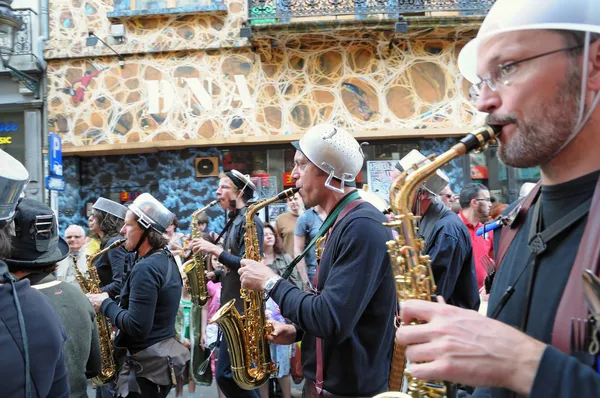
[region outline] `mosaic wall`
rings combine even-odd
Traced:
[[[199,156],[203,157],[218,156],[222,162],[222,153],[214,147],[206,150],[188,149],[145,154],[91,157],[64,157],[64,173],[67,184],[64,192],[59,193],[59,220],[61,231],[65,230],[68,225],[74,224],[88,226],[85,214],[86,203],[93,203],[99,196],[110,197],[111,193],[138,191],[150,193],[177,215],[180,221],[180,231],[189,232],[189,218],[194,211],[216,197],[215,193],[218,182],[217,177],[198,178],[194,177],[194,159]],[[415,144],[424,155],[439,154],[449,149],[457,140],[453,138],[420,140]],[[463,175],[460,161],[456,160],[443,169],[448,173],[454,192],[459,192],[463,182]],[[209,229],[219,232],[225,225],[224,213],[217,207],[207,211],[210,220]]]
[[[233,137],[283,135],[303,132],[314,124],[328,122],[344,126],[350,131],[364,138],[384,132],[392,136],[397,129],[456,128],[472,126],[475,108],[468,98],[467,86],[458,72],[455,60],[459,44],[453,40],[417,41],[381,45],[359,40],[348,42],[323,43],[294,39],[267,50],[259,48],[256,53],[244,49],[201,52],[184,52],[141,55],[128,57],[123,70],[109,58],[71,60],[67,62],[50,62],[48,70],[50,130],[61,133],[64,147],[103,144],[120,144],[157,141],[194,140],[198,143]]]
[[[246,2],[242,0],[225,0],[227,11],[221,14],[196,12],[188,15],[167,15],[149,18],[129,18],[121,20],[109,20],[106,14],[115,11],[114,0],[51,0],[49,8],[50,38],[46,43],[45,58],[49,59],[104,55],[115,55],[112,51],[99,43],[94,47],[86,47],[86,39],[90,30],[103,40],[109,41],[110,25],[114,23],[121,23],[125,25],[126,34],[124,43],[112,42],[108,43],[120,54],[144,53],[209,48],[231,47],[246,45],[246,39],[239,38],[239,28],[246,18]],[[210,8],[210,1],[201,1],[197,3],[208,3]],[[215,5],[223,2],[216,0]]]

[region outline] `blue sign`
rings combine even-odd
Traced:
[[[49,159],[50,175],[55,176],[63,176],[62,151],[62,145],[60,136],[54,133],[50,133],[49,138]]]
[[[49,175],[51,176],[47,176],[45,181],[46,183],[46,187],[48,190],[63,191],[64,191],[66,183],[63,177]]]
[[[14,122],[9,120],[9,121],[4,122],[0,121],[0,133],[4,132],[8,133],[10,132],[14,132],[18,131],[20,126],[18,122]]]

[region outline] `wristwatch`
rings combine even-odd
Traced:
[[[282,279],[282,277],[278,275],[271,277],[265,281],[264,286],[264,292],[265,296],[269,296],[272,290],[278,281]]]

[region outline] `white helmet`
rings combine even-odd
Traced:
[[[344,192],[344,185],[351,185],[362,168],[364,161],[364,154],[360,145],[352,135],[341,128],[330,124],[322,124],[311,127],[298,142],[292,144],[300,151],[314,164],[329,175],[325,183],[326,188],[342,193]],[[331,181],[334,177],[342,182],[340,189],[331,185]]]
[[[138,223],[145,229],[152,228],[160,233],[165,233],[166,230],[173,221],[174,215],[161,203],[148,193],[143,193],[136,198],[129,206],[129,208],[138,218]]]
[[[22,195],[29,180],[29,174],[26,168],[17,160],[7,153],[0,149],[0,163],[3,167],[0,170],[0,225],[7,221],[11,220],[15,213],[15,209]]]
[[[417,169],[413,166],[420,167],[432,162],[417,150],[413,149],[398,162],[395,167],[401,171],[406,171],[408,175],[412,174]],[[440,192],[448,185],[449,179],[446,173],[440,169],[437,169],[435,173],[422,184],[422,187],[435,196],[439,196]]]
[[[600,33],[600,0],[497,0],[483,22],[476,38],[469,42],[461,51],[458,58],[458,64],[461,74],[472,83],[477,83],[481,80],[477,74],[477,61],[479,48],[485,42],[502,33],[526,30],[559,30],[587,32],[583,53],[584,57],[578,119],[572,132],[553,156],[557,154],[571,142],[583,128],[591,116],[594,110],[600,101],[600,92],[595,93],[595,97],[585,114],[585,101],[590,38],[590,33]]]
[[[480,45],[498,34],[514,31],[529,30],[564,30],[600,33],[600,1],[596,0],[497,0],[490,10],[483,22],[476,38],[470,41],[461,51],[458,58],[458,66],[463,76],[472,83],[477,83],[480,79],[477,75],[476,69],[477,65],[477,54]]]

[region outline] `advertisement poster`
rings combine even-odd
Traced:
[[[395,167],[397,160],[380,160],[378,161],[367,161],[367,181],[369,190],[384,199],[387,203],[389,200],[389,189],[392,182],[391,177],[391,172]]]

